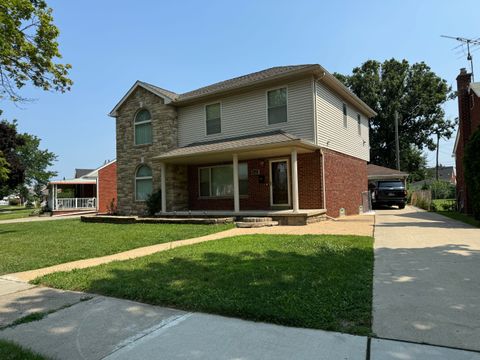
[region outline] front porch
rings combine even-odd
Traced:
[[[285,209],[283,210],[241,210],[237,212],[233,211],[211,210],[199,210],[163,212],[157,214],[157,218],[176,219],[180,218],[183,219],[193,218],[197,219],[202,218],[225,218],[230,217],[235,219],[235,221],[240,221],[244,218],[249,217],[267,217],[279,223],[279,225],[304,225],[315,222],[321,221],[326,219],[326,209],[308,209],[295,211],[291,209]]]
[[[305,224],[325,215],[324,198],[322,180],[322,159],[320,147],[310,142],[282,132],[274,132],[266,134],[198,144],[176,149],[156,157],[160,170],[160,188],[162,195],[161,211],[156,215],[162,217],[196,216],[209,217],[226,216],[239,218],[246,217],[267,217],[281,220],[279,224]]]
[[[54,181],[49,184],[48,208],[52,211],[52,215],[59,215],[75,213],[93,212],[97,212],[97,187],[96,180],[92,179],[71,179],[67,180]]]

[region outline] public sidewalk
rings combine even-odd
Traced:
[[[435,360],[480,360],[480,353],[394,341],[375,339],[364,337],[318,330],[288,327],[199,313],[194,313],[101,296],[31,286],[23,283],[0,280],[0,319],[5,326],[27,314],[41,311],[50,313],[41,320],[8,327],[0,331],[0,338],[15,342],[45,356],[57,359],[80,360],[200,359],[210,360],[221,359],[270,360],[297,359],[333,360],[337,359],[360,360],[387,360],[410,359]]]

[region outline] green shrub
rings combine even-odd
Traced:
[[[150,194],[146,201],[147,211],[148,215],[152,216],[161,211],[161,201],[162,197],[161,190],[156,191],[151,194]]]
[[[465,180],[467,185],[468,191],[470,195],[472,204],[473,214],[476,219],[480,220],[480,146],[480,128],[475,131],[475,132],[465,147],[465,151],[463,160]]]
[[[455,198],[455,186],[451,184],[452,183],[445,181],[440,180],[436,181],[433,181],[429,186],[429,188],[432,192],[432,199],[448,199]]]
[[[75,193],[73,188],[64,188],[59,192],[57,193],[57,197],[60,198],[73,198],[75,197]]]

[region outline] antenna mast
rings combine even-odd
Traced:
[[[466,44],[467,48],[467,61],[470,61],[471,70],[472,78],[472,82],[474,81],[473,60],[473,58],[471,54],[471,48],[469,47],[480,46],[480,38],[474,39],[469,39],[461,37],[456,37],[444,35],[441,35],[441,37],[452,39],[453,39],[461,43],[459,46],[462,46]],[[476,50],[479,48],[475,49]]]

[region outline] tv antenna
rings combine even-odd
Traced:
[[[456,37],[444,35],[441,35],[441,37],[452,39],[453,39],[461,43],[461,44],[452,49],[454,50],[458,48],[462,47],[461,51],[463,52],[462,58],[464,54],[463,47],[466,43],[467,51],[467,61],[469,61],[470,62],[472,78],[472,82],[474,82],[473,60],[471,53],[472,52],[477,50],[480,49],[480,47],[473,49],[476,46],[480,46],[480,37],[476,39],[469,39],[461,37]],[[473,50],[471,52],[471,46]]]

